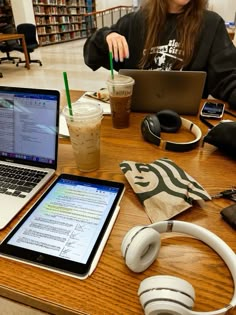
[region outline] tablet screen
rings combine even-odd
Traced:
[[[33,263],[44,265],[73,273],[86,274],[89,270],[92,262],[100,243],[118,205],[124,189],[124,185],[120,183],[70,175],[66,174],[62,174],[49,188],[45,194],[40,199],[7,237],[0,246],[0,253],[17,258],[25,260],[29,260]]]

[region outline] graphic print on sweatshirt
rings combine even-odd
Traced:
[[[156,54],[154,55],[153,61],[150,67],[148,68],[151,70],[172,70],[174,65],[177,59],[178,60],[183,61],[183,53],[181,49],[179,48],[180,44],[174,39],[170,39],[172,40],[169,40],[168,44],[155,47],[151,48],[150,55]]]

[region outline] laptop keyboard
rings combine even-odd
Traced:
[[[32,190],[43,178],[48,172],[33,170],[22,168],[12,166],[0,165],[0,194],[4,194],[11,195],[21,198],[25,198]]]

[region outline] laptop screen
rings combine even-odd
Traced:
[[[59,106],[59,92],[54,90],[47,90],[24,88],[4,87],[0,87],[0,160],[11,161],[38,166],[54,168],[57,162],[58,134]]]

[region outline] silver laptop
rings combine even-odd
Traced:
[[[179,114],[191,115],[195,115],[198,113],[199,107],[203,92],[206,77],[206,73],[201,71],[164,71],[146,70],[122,69],[118,73],[133,77],[135,81],[132,99],[131,110],[139,112],[157,112],[163,109],[171,109],[175,111]]]
[[[0,187],[0,229],[3,229],[13,218],[29,201],[49,180],[53,175],[57,167],[59,108],[60,95],[58,91],[54,90],[48,90],[12,87],[0,87]]]

